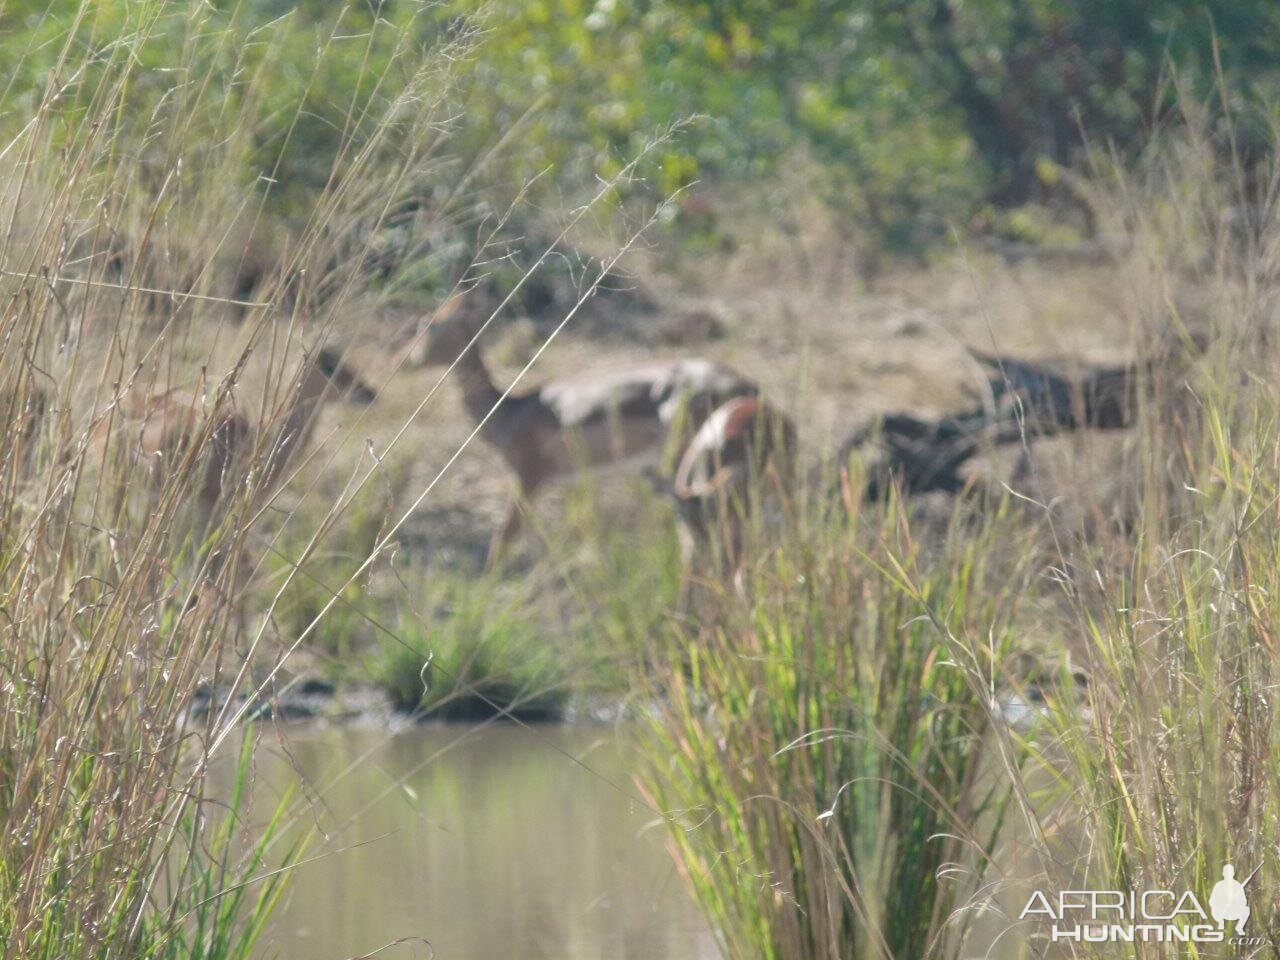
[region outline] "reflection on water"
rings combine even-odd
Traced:
[[[592,726],[503,727],[420,727],[396,734],[354,730],[289,730],[284,749],[267,733],[258,761],[258,783],[278,788],[301,775],[309,793],[305,816],[330,838],[312,845],[307,856],[342,850],[300,867],[263,943],[267,951],[285,960],[327,960],[368,954],[400,936],[428,940],[389,948],[379,958],[437,957],[443,960],[613,960],[714,960],[716,949],[662,847],[662,831],[638,798],[626,772],[625,749],[613,731]],[[274,801],[260,787],[257,802],[263,810]],[[581,758],[590,771],[573,762],[565,753]]]

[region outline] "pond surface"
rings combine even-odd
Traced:
[[[433,957],[448,960],[714,960],[719,954],[663,846],[664,830],[639,799],[629,776],[626,738],[607,726],[423,726],[401,732],[283,728],[284,740],[265,728],[257,762],[257,811],[269,810],[284,785],[301,780],[303,817],[324,833],[305,854],[319,859],[299,867],[265,937],[262,952],[287,960],[330,960],[367,955],[401,937],[422,938],[378,952],[380,960]]]

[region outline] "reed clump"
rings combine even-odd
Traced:
[[[673,628],[649,660],[661,705],[654,714],[645,787],[657,807],[671,814],[671,843],[728,956],[823,957],[951,955],[967,924],[953,913],[988,862],[1011,792],[982,760],[992,735],[992,692],[1014,649],[1014,617],[1032,571],[995,548],[1012,527],[1007,508],[974,536],[958,536],[938,553],[912,541],[903,517],[844,513],[843,507],[804,532],[795,530],[754,566],[746,594],[732,589],[703,591],[688,624]]]

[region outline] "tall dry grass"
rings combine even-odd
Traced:
[[[242,822],[237,797],[216,797],[205,781],[210,765],[236,747],[243,706],[233,698],[197,719],[187,714],[194,697],[210,688],[260,693],[289,650],[267,642],[270,607],[246,634],[240,612],[272,535],[270,465],[297,391],[301,351],[354,336],[348,317],[363,288],[366,263],[390,211],[413,196],[441,138],[454,48],[421,49],[409,34],[382,46],[387,59],[367,65],[326,185],[284,226],[271,220],[272,169],[263,163],[254,136],[273,116],[271,46],[288,38],[288,21],[256,26],[205,4],[158,2],[101,9],[87,2],[73,9],[52,40],[27,51],[47,66],[21,117],[9,112],[0,157],[0,383],[4,384],[0,471],[0,562],[5,676],[0,688],[0,951],[12,958],[248,956],[273,903],[290,851],[274,844],[275,830]],[[128,399],[178,384],[194,392],[197,411],[182,443],[160,455],[141,450]],[[220,479],[224,494],[212,516],[195,516],[196,490],[218,443],[219,423],[236,411],[257,425]],[[249,292],[236,291],[234,274],[258,235],[274,230],[289,237]],[[302,560],[372,473],[368,461],[304,541]],[[291,466],[310,477],[351,435],[330,434]],[[374,43],[372,36],[344,36],[341,15],[323,45]]]
[[[1065,639],[1091,676],[1086,698],[1053,709],[1033,741],[1035,764],[1015,774],[1025,786],[1048,770],[1057,783],[1027,813],[1035,818],[1040,873],[1026,879],[1060,888],[1068,884],[1195,891],[1203,902],[1228,861],[1244,880],[1254,913],[1247,932],[1259,942],[1239,949],[1243,955],[1271,955],[1278,947],[1274,908],[1280,889],[1276,808],[1280,789],[1275,692],[1280,482],[1280,399],[1275,335],[1280,224],[1276,219],[1274,166],[1244,170],[1195,110],[1189,110],[1181,131],[1154,145],[1142,168],[1114,175],[1106,191],[1113,217],[1131,236],[1132,309],[1141,342],[1183,342],[1185,360],[1153,369],[1127,466],[1135,508],[1108,532],[1081,539],[1064,558]],[[1184,955],[1178,945],[1147,943],[1126,948],[1130,955],[1148,957]],[[1036,944],[1044,933],[1025,922],[1013,929]]]

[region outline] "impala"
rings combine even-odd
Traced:
[[[744,542],[746,523],[759,514],[766,500],[780,504],[793,486],[796,462],[796,430],[790,418],[757,396],[740,396],[725,402],[707,417],[685,448],[671,486],[677,508],[684,573],[682,604],[690,585],[690,578],[697,555],[709,547],[716,549],[741,590],[741,572],[745,563]]]
[[[732,397],[756,394],[756,385],[731,369],[705,359],[684,359],[640,368],[548,382],[525,393],[502,396],[473,340],[481,327],[479,319],[461,310],[461,296],[455,296],[440,311],[428,330],[420,362],[427,366],[453,364],[469,417],[481,427],[480,436],[496,449],[514,474],[517,487],[504,517],[491,538],[487,563],[492,566],[520,529],[523,510],[546,483],[586,469],[624,464],[639,467],[656,465],[667,444],[695,429],[713,409]]]

